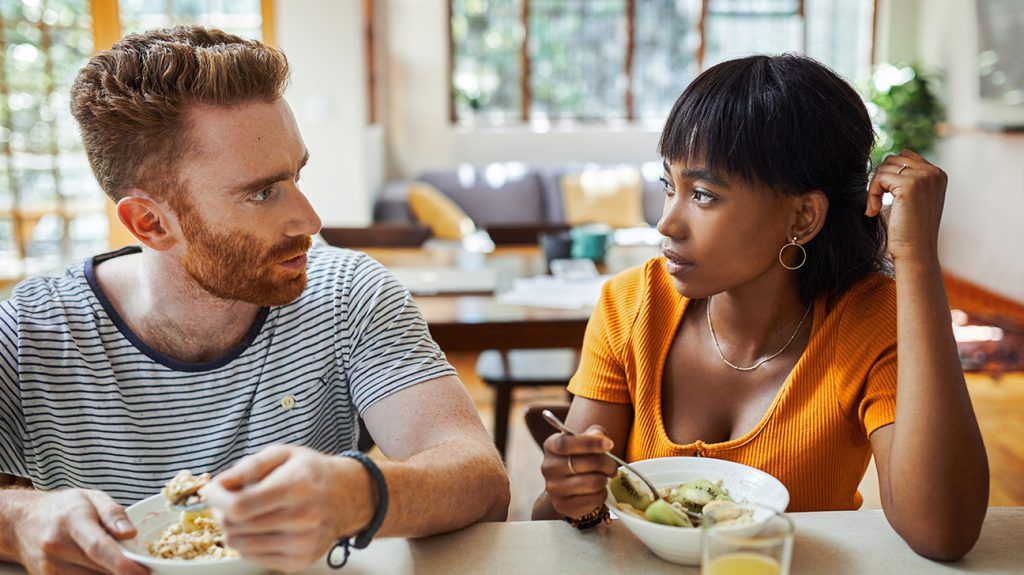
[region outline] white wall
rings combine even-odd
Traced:
[[[945,270],[1003,295],[1024,303],[1024,161],[1024,136],[982,131],[977,128],[979,113],[977,56],[978,52],[977,16],[974,0],[928,0],[926,9],[911,11],[912,20],[896,23],[892,30],[912,30],[916,38],[916,58],[927,67],[940,71],[944,77],[943,97],[952,134],[941,140],[930,158],[948,173],[949,182],[940,236],[940,256]],[[917,0],[894,0],[913,3]]]
[[[604,127],[585,127],[570,130],[558,129],[541,134],[527,127],[477,130],[453,127],[449,120],[447,0],[386,0],[386,67],[390,86],[386,103],[389,164],[391,177],[410,177],[425,169],[436,167],[447,167],[466,162],[477,164],[498,161],[522,161],[538,165],[552,165],[584,161],[638,163],[657,159],[656,145],[661,126],[608,128]]]
[[[310,163],[302,172],[302,188],[326,226],[360,226],[370,224],[372,209],[371,185],[380,180],[379,172],[371,169],[381,161],[370,154],[381,147],[366,130],[367,109],[366,76],[361,2],[354,0],[287,0],[274,3],[277,43],[286,53],[292,68],[292,84],[285,97],[295,114],[301,132],[311,155]]]

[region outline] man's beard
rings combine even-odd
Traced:
[[[182,231],[189,245],[180,261],[185,272],[206,291],[222,299],[242,301],[262,306],[284,305],[293,301],[301,295],[306,285],[306,269],[293,271],[280,267],[281,263],[306,253],[313,243],[310,236],[293,237],[273,247],[268,247],[253,236],[242,232],[218,233],[208,228],[191,206],[184,206],[180,205],[177,210]]]

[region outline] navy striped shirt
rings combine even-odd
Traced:
[[[386,395],[428,380],[455,373],[436,344],[408,291],[376,261],[359,252],[317,245],[309,251],[307,287],[297,300],[284,306],[263,308],[242,342],[224,357],[205,363],[182,363],[147,346],[120,318],[95,279],[93,267],[111,258],[140,251],[136,246],[95,257],[66,271],[64,277],[28,279],[17,286],[11,298],[0,305],[0,472],[30,478],[38,489],[77,487],[103,490],[124,505],[152,495],[180,469],[217,472],[271,444],[303,445],[330,454],[355,447],[358,434],[357,414]]]

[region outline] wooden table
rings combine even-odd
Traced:
[[[322,562],[304,572],[311,575],[416,574],[574,574],[587,575],[700,573],[698,568],[678,566],[658,559],[618,522],[587,532],[577,532],[564,523],[555,521],[478,524],[457,532],[418,540],[384,539],[374,541],[367,549],[353,551],[348,565],[341,571],[332,571]],[[1024,507],[990,507],[978,544],[964,560],[950,564],[931,561],[914,554],[889,526],[881,511],[790,513],[796,527],[792,575],[826,575],[893,574],[903,575],[959,573],[1020,574],[1024,569]],[[16,565],[0,564],[0,575],[24,574],[23,570]]]
[[[585,329],[593,308],[569,310],[499,304],[495,295],[432,295],[415,297],[428,324],[433,338],[445,352],[475,352],[491,349],[577,348],[581,346]],[[471,254],[456,248],[436,246],[421,248],[379,248],[363,250],[387,267],[457,267],[464,270],[492,268],[497,270],[498,292],[509,289],[516,278],[535,276],[546,273],[546,265],[540,250],[535,247],[500,247],[490,254]],[[618,246],[611,248],[602,272],[612,274],[640,264],[659,253],[656,246]]]

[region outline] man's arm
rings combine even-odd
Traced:
[[[388,483],[390,498],[388,516],[380,532],[385,535],[404,536],[423,536],[457,529],[478,521],[505,521],[510,499],[507,472],[461,381],[456,376],[447,376],[416,385],[382,399],[365,411],[364,420],[376,443],[390,461],[377,462]]]
[[[444,376],[402,389],[379,400],[363,412],[367,427],[388,460],[378,462],[388,487],[389,505],[386,518],[378,535],[416,537],[454,530],[482,520],[504,521],[509,503],[509,477],[463,386],[456,376]],[[350,458],[331,457],[302,447],[275,446],[247,458],[214,478],[207,490],[207,499],[224,524],[227,545],[238,550],[243,556],[271,568],[288,571],[304,569],[327,552],[340,536],[354,536],[368,527],[379,504],[376,488],[364,466]]]

